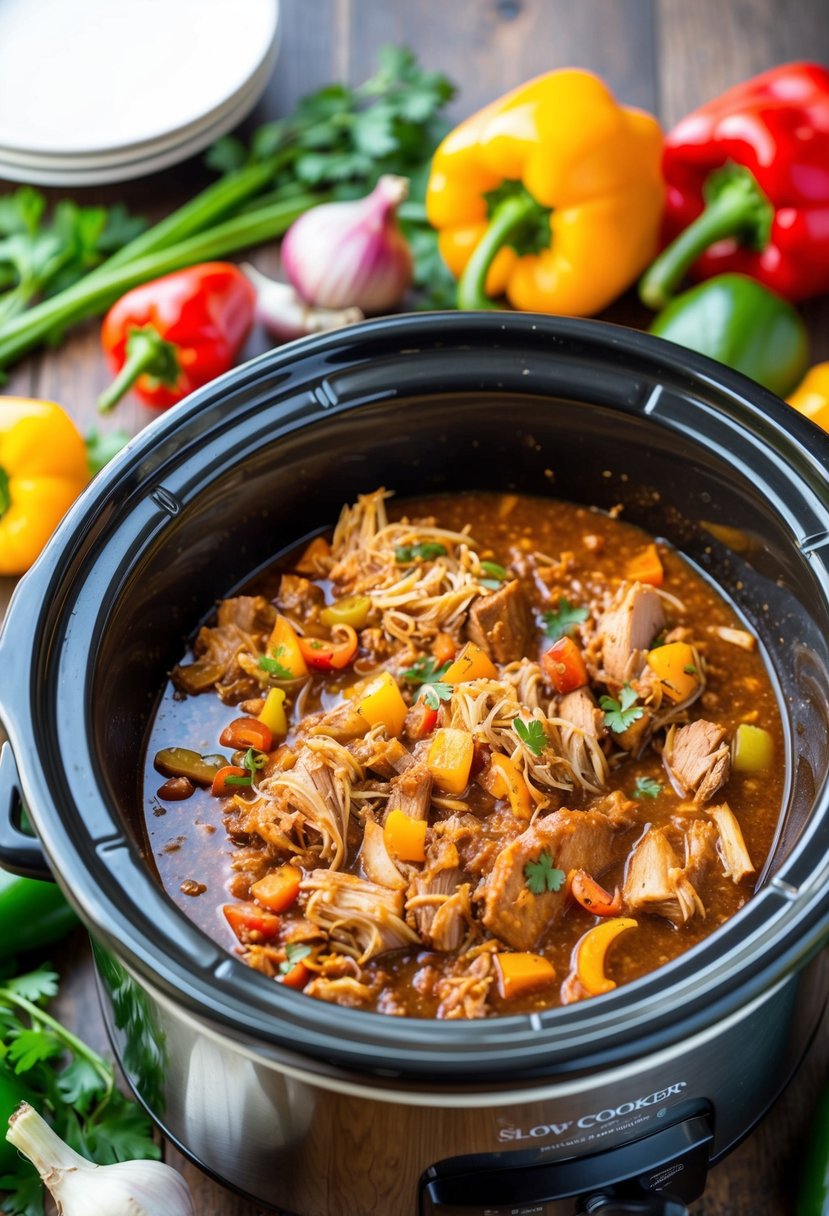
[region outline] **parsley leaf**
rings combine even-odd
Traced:
[[[550,743],[542,722],[537,719],[531,719],[528,723],[517,716],[513,721],[513,728],[519,738],[534,755],[539,756]]]
[[[258,662],[259,668],[265,671],[270,675],[278,679],[289,680],[294,678],[292,672],[283,664],[279,660],[281,655],[285,655],[285,645],[280,645],[273,650],[271,656],[264,655],[259,657]]]
[[[554,868],[553,860],[549,852],[543,851],[536,860],[531,860],[526,863],[523,873],[527,887],[533,895],[541,895],[547,892],[557,892],[563,884],[566,876],[564,871]]]
[[[448,670],[450,663],[446,662],[437,667],[435,658],[431,656],[422,656],[413,662],[411,667],[402,671],[401,675],[403,679],[412,684],[418,685],[430,683],[438,679]]]
[[[565,597],[561,597],[555,610],[546,612],[542,614],[546,636],[553,641],[565,636],[571,636],[577,625],[588,619],[589,613],[587,607],[576,607]]]
[[[31,1002],[39,1002],[57,996],[59,978],[56,972],[48,966],[42,965],[31,972],[6,980],[2,986],[10,993],[23,998]]]
[[[653,799],[659,796],[663,788],[662,784],[654,779],[647,777],[639,777],[635,784],[632,797],[636,798],[647,797]]]
[[[453,686],[447,683],[438,681],[433,683],[425,684],[422,687],[419,699],[424,700],[427,705],[432,709],[437,710],[441,702],[450,700],[454,691]]]
[[[420,560],[427,561],[446,555],[448,551],[444,545],[436,542],[426,542],[409,546],[398,546],[395,550],[395,561],[399,564],[409,564]]]
[[[27,1072],[40,1062],[55,1058],[62,1053],[63,1047],[59,1039],[44,1030],[24,1030],[19,1031],[12,1040],[5,1056],[6,1062],[13,1065],[16,1073]]]
[[[634,689],[627,683],[622,686],[618,700],[605,695],[600,698],[599,704],[605,712],[605,721],[608,728],[614,733],[621,734],[634,722],[641,718],[644,712],[644,708],[635,704],[637,700],[637,695]]]
[[[288,974],[293,968],[298,963],[311,954],[311,946],[306,943],[293,942],[286,945],[286,961],[279,964],[279,970],[281,974]]]

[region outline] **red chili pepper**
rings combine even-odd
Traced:
[[[663,236],[671,243],[646,273],[640,285],[641,298],[652,308],[663,308],[688,270],[696,280],[732,272],[749,275],[792,302],[802,300],[829,290],[829,68],[808,62],[780,65],[733,88],[689,114],[666,137],[662,168],[668,187]]]
[[[301,653],[308,667],[318,670],[326,671],[343,669],[350,663],[357,653],[359,642],[357,634],[352,626],[341,624],[333,627],[331,641],[309,636],[300,636],[298,640]]]
[[[232,367],[251,327],[256,296],[252,284],[234,264],[215,262],[191,266],[135,288],[124,295],[107,313],[101,331],[102,346],[117,377],[99,400],[100,411],[109,411],[130,388],[149,406],[163,410]]]
[[[581,651],[572,639],[565,636],[556,641],[541,657],[541,667],[559,694],[566,694],[589,683],[589,676]]]

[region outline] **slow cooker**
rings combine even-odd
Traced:
[[[679,1216],[704,1188],[706,1170],[744,1136],[778,1095],[817,1032],[828,992],[824,953],[829,921],[829,570],[829,439],[756,384],[664,341],[608,323],[497,313],[401,315],[290,344],[234,370],[161,417],[135,438],[77,502],[13,597],[0,640],[0,715],[9,737],[0,766],[0,852],[9,869],[36,875],[52,871],[93,938],[103,1007],[117,1056],[135,1093],[171,1140],[210,1174],[263,1204],[303,1216],[475,1216],[643,1213]],[[456,1023],[389,1017],[312,1001],[253,972],[202,934],[167,898],[144,855],[140,824],[143,749],[165,676],[213,605],[280,552],[334,521],[341,504],[382,483],[403,497],[451,488],[514,490],[625,510],[623,516],[675,545],[727,594],[761,640],[785,722],[787,788],[773,853],[747,906],[705,941],[660,970],[606,995],[543,1013]],[[27,806],[38,842],[19,830],[20,802]]]

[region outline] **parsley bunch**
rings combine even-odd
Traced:
[[[140,1158],[159,1158],[160,1152],[153,1139],[150,1121],[140,1108],[117,1090],[113,1068],[108,1063],[47,1012],[45,1007],[58,991],[58,975],[45,964],[32,972],[0,982],[0,1066],[10,1078],[17,1078],[30,1094],[28,1100],[51,1124],[62,1139],[86,1158],[101,1164]],[[14,1171],[0,1178],[1,1211],[12,1216],[44,1216],[43,1189],[40,1178],[29,1163],[20,1157]]]

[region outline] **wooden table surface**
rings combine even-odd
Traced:
[[[582,66],[600,73],[622,101],[655,111],[667,128],[691,108],[730,85],[776,63],[803,57],[829,62],[828,0],[794,0],[782,7],[778,0],[465,0],[281,0],[281,54],[265,97],[242,129],[243,134],[265,119],[289,112],[300,96],[334,79],[358,82],[371,73],[377,48],[390,43],[410,45],[425,67],[445,72],[459,87],[449,115],[459,119],[534,74],[559,66]],[[752,1135],[711,1173],[704,1198],[694,1205],[695,1216],[784,1216],[795,1211],[793,1197],[799,1154],[818,1086],[826,1075],[829,1040],[825,1027],[806,1065]],[[14,370],[4,391],[60,401],[83,430],[140,429],[152,415],[135,401],[124,401],[115,416],[100,423],[93,403],[109,378],[98,348],[98,326],[92,322],[54,349],[27,359]],[[124,200],[131,209],[154,217],[165,213],[208,179],[198,157],[182,165],[143,180],[71,192],[81,202]],[[94,992],[87,942],[80,930],[57,960],[64,979],[58,1010],[102,1050],[107,1050]],[[212,1182],[168,1148],[166,1158],[182,1169],[191,1184],[199,1216],[257,1216],[262,1211]],[[812,333],[814,358],[829,358],[829,297],[803,308]],[[622,323],[640,324],[641,312],[629,298],[616,305],[609,315]],[[264,271],[278,271],[277,251],[264,248],[252,258]],[[0,616],[12,590],[11,580],[0,580]],[[265,348],[258,335],[249,343],[248,356]],[[0,183],[0,193],[14,187]]]

